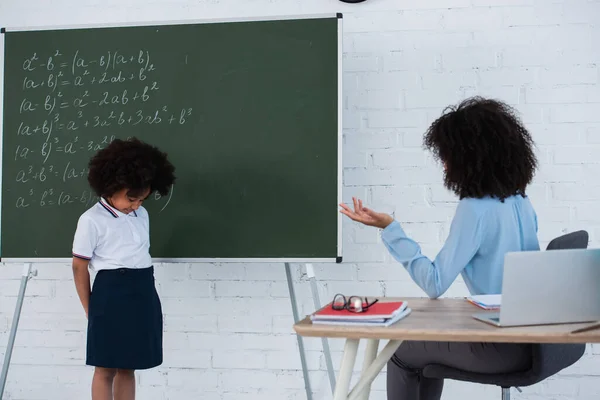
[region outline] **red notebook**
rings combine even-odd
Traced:
[[[311,320],[360,320],[364,319],[368,320],[373,319],[389,319],[405,310],[407,306],[407,302],[377,302],[366,310],[366,311],[358,313],[345,310],[334,310],[331,306],[332,302],[312,315],[311,316]]]

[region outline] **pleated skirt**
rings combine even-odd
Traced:
[[[155,286],[154,267],[140,269],[123,268],[115,270],[101,270],[97,274],[92,287],[88,312],[87,343],[86,364],[99,367],[137,370],[153,368],[163,363],[163,320],[161,303]]]

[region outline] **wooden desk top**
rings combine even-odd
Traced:
[[[300,336],[360,339],[369,338],[375,339],[402,340],[455,341],[532,343],[595,343],[600,342],[600,328],[578,333],[569,333],[573,330],[593,324],[587,323],[501,328],[473,319],[472,314],[480,312],[492,312],[483,310],[471,304],[464,299],[440,299],[432,300],[425,298],[383,298],[379,301],[396,301],[403,300],[408,302],[408,307],[413,310],[407,317],[388,327],[345,326],[333,325],[313,325],[308,316],[293,326],[295,330]]]

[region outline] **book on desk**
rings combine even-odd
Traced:
[[[311,320],[313,324],[339,325],[354,326],[389,326],[409,315],[412,310],[409,308],[407,302],[401,301],[395,302],[379,302],[372,305],[366,310],[362,312],[353,312],[346,310],[334,310],[331,303],[321,309],[310,316]]]
[[[471,296],[466,298],[467,301],[476,306],[485,310],[499,310],[501,306],[501,294],[493,294],[491,295],[477,295]]]

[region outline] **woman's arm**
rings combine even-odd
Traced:
[[[90,281],[90,275],[88,270],[89,260],[85,260],[77,257],[73,257],[73,261],[72,266],[74,279],[76,290],[87,317],[88,316],[89,302],[91,290]]]
[[[430,298],[437,298],[447,291],[456,278],[469,263],[479,248],[481,240],[482,229],[480,216],[465,202],[460,202],[453,220],[448,237],[443,247],[433,262],[421,253],[421,248],[418,243],[408,237],[398,222],[394,221],[383,230],[382,237],[384,244],[392,256],[404,266],[415,283],[424,290]]]

